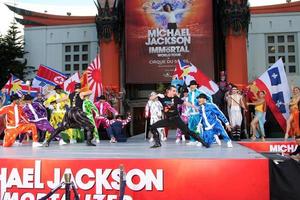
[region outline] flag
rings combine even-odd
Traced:
[[[79,72],[77,72],[75,73],[64,82],[64,87],[63,87],[66,92],[70,93],[74,92],[75,88],[75,84],[78,83],[80,83],[80,76]]]
[[[89,88],[93,93],[92,94],[90,98],[91,100],[95,101],[97,97],[101,95],[103,91],[102,81],[102,77],[101,68],[100,58],[99,54],[98,54],[91,64],[88,67],[86,71],[86,76]]]
[[[286,128],[286,120],[289,116],[289,110],[288,103],[290,99],[290,92],[287,77],[285,72],[284,65],[282,59],[280,59],[273,65],[256,80],[255,81],[256,86],[261,90],[266,91],[266,103],[281,127],[284,131]]]
[[[37,93],[41,92],[41,91],[40,87],[33,87],[28,85],[23,81],[21,80],[17,77],[12,74],[11,75],[11,76],[7,83],[4,86],[4,87],[9,95],[16,93],[20,95],[29,94],[34,97],[38,94]]]
[[[173,76],[173,79],[171,84],[180,84],[188,86],[190,83],[190,81],[195,80],[198,84],[200,89],[205,92],[211,95],[215,94],[219,89],[218,85],[213,81],[209,78],[195,66],[191,63],[189,63],[183,60],[178,60]]]
[[[37,72],[36,76],[33,80],[32,85],[36,87],[45,87],[46,85],[50,85],[54,86],[58,85],[62,85],[67,78],[67,76],[60,72],[56,70],[46,66],[42,65],[40,65]]]
[[[16,93],[22,89],[21,86],[24,82],[17,77],[12,74],[11,73],[10,78],[6,84],[5,83],[4,87],[9,95],[14,94],[12,93]]]

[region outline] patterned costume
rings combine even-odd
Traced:
[[[6,115],[6,126],[4,139],[3,144],[4,147],[9,147],[13,145],[17,136],[20,134],[25,134],[23,133],[31,132],[34,143],[38,143],[38,138],[36,126],[32,123],[29,123],[25,115],[21,106],[14,102],[13,103],[7,106],[2,107],[0,110],[0,115]]]
[[[35,124],[38,130],[42,131],[43,132],[48,131],[49,133],[53,133],[54,131],[54,129],[50,124],[47,118],[47,112],[45,108],[39,103],[35,102],[31,103],[26,103],[23,109],[29,121],[30,122]]]
[[[95,127],[94,126],[90,121],[86,114],[82,111],[83,105],[83,100],[80,95],[81,93],[77,91],[76,90],[80,89],[81,85],[76,84],[75,87],[75,92],[71,93],[69,96],[70,103],[71,107],[66,113],[61,124],[55,131],[55,132],[47,141],[46,146],[49,146],[49,144],[54,137],[58,134],[63,131],[71,128],[74,129],[79,129],[83,128],[87,136],[87,145],[90,146],[96,146],[91,141],[93,137],[92,133]]]
[[[188,118],[189,120],[188,111],[188,107],[184,105],[180,105],[179,108],[179,110],[181,114],[181,116],[180,114],[181,118],[185,124],[188,124]],[[176,132],[176,136],[177,140],[175,141],[178,141],[178,143],[183,136],[184,136],[183,132],[179,129],[177,129]],[[187,101],[188,99],[187,97],[183,97],[182,99],[183,101]]]
[[[86,98],[83,102],[83,110],[86,114],[91,123],[94,125],[94,129],[93,133],[94,137],[95,140],[99,140],[99,135],[98,131],[94,118],[94,113],[97,118],[99,115],[98,110],[97,108],[91,100],[87,99]]]
[[[221,133],[224,139],[227,143],[228,145],[229,141],[231,144],[231,141],[229,137],[224,128],[219,120],[221,120],[224,124],[229,125],[229,123],[225,116],[214,103],[206,103],[204,104],[199,106],[199,115],[197,115],[198,126],[196,127],[199,129],[203,129],[203,137],[204,141],[210,145],[214,142],[214,135]]]
[[[116,115],[118,114],[118,111],[111,106],[108,102],[101,102],[99,101],[95,103],[95,105],[97,108],[99,112],[100,118],[99,116],[96,120],[96,124],[98,128],[101,125],[103,125],[104,128],[108,128],[109,126],[109,120],[107,119],[108,111],[112,112],[115,116]]]
[[[146,105],[145,108],[145,114],[146,118],[150,117],[150,125],[151,125],[160,120],[163,119],[163,112],[162,114],[163,107],[159,100],[149,100]],[[158,128],[158,131],[162,138],[164,137],[164,129],[162,128]]]

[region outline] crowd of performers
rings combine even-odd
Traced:
[[[41,94],[34,98],[28,94],[22,96],[16,93],[8,97],[3,90],[0,99],[2,103],[0,110],[0,114],[2,118],[1,122],[5,121],[3,125],[4,129],[3,147],[8,147],[15,145],[21,145],[26,135],[31,135],[33,140],[32,147],[39,147],[44,146],[48,147],[53,140],[59,140],[60,145],[66,144],[62,137],[61,133],[64,132],[68,135],[70,143],[82,142],[86,136],[86,144],[89,146],[96,146],[96,143],[100,143],[98,128],[102,127],[106,130],[110,138],[111,143],[117,142],[116,135],[123,131],[124,126],[132,119],[129,113],[125,120],[106,100],[105,96],[101,95],[95,103],[90,100],[91,91],[82,91],[81,84],[75,84],[75,91],[68,95],[60,86],[56,86],[53,91],[45,96]],[[115,118],[111,119],[108,116],[112,113]],[[2,119],[4,115],[5,120]]]
[[[184,142],[186,134],[190,136],[190,141],[185,144],[189,145],[193,145],[209,147],[213,142],[221,146],[220,136],[223,138],[229,148],[233,147],[231,139],[236,140],[241,140],[241,128],[243,125],[245,131],[247,127],[247,121],[245,114],[253,105],[254,113],[250,121],[250,131],[251,139],[255,140],[259,138],[265,142],[265,131],[264,126],[266,119],[266,110],[267,108],[264,91],[257,91],[257,96],[255,100],[250,102],[240,90],[233,84],[228,84],[224,88],[220,83],[220,93],[213,97],[206,92],[201,90],[198,86],[197,82],[193,80],[188,87],[181,90],[181,94],[178,93],[176,86],[170,85],[164,94],[151,93],[146,108],[146,117],[150,118],[150,128],[152,135],[150,138],[150,142],[154,141],[153,149],[161,146],[161,141],[166,141],[166,133],[171,126],[177,128],[176,135],[176,143]],[[300,87],[293,87],[293,95],[290,102],[290,116],[287,122],[287,127],[285,135],[285,141],[290,136],[300,141],[299,120]]]

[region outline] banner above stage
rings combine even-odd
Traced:
[[[214,77],[213,37],[213,30],[212,1],[203,1],[165,0],[152,1],[144,0],[132,0],[126,2],[126,65],[126,83],[148,83],[169,82],[171,78],[178,59],[187,59],[193,62],[197,66],[201,66],[201,70],[210,77]],[[146,74],[148,76],[140,76]]]

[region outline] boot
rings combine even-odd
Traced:
[[[87,131],[87,146],[97,146],[93,143],[92,142],[92,132],[91,131]]]
[[[152,148],[157,148],[161,147],[161,142],[160,141],[159,134],[160,133],[156,132],[154,134],[153,132],[153,137],[155,142],[153,146],[149,147]]]
[[[238,126],[236,128],[236,137],[237,141],[241,141],[241,128],[242,127]]]

